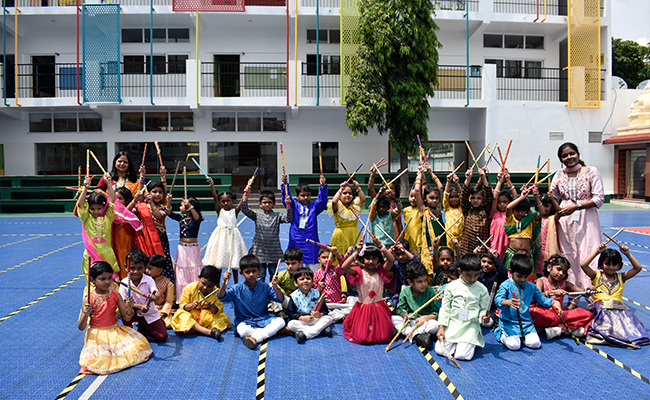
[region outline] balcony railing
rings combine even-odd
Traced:
[[[544,11],[544,1],[534,0],[494,0],[494,12],[497,13],[533,14],[537,14],[538,6],[539,4],[539,12],[543,19]],[[547,8],[547,15],[567,15],[567,4],[568,0],[546,0]]]
[[[14,80],[18,98],[77,97],[77,65],[74,63],[66,64],[38,63],[36,64],[20,64],[16,65],[16,74],[13,76],[9,75],[8,79],[10,82]],[[80,72],[80,78],[81,86],[83,89],[83,67]]]
[[[153,71],[153,79],[151,79],[149,64],[136,62],[121,63],[121,93],[122,97],[150,97],[150,89],[153,89],[153,97],[186,97],[186,65],[184,61],[178,62],[161,61],[159,62],[154,60]]]
[[[75,6],[78,2],[75,0],[5,0],[5,7],[13,7],[15,3],[19,7],[44,7],[67,6]],[[79,0],[80,5],[84,3],[84,0]]]
[[[201,62],[201,97],[281,97],[286,96],[286,86],[287,82],[286,69],[286,63],[224,62]]]
[[[435,10],[443,10],[462,11],[466,11],[466,3],[467,3],[469,10],[474,12],[479,11],[479,0],[432,0],[433,6]]]
[[[302,91],[302,97],[311,98],[315,98],[318,94],[320,98],[340,98],[340,64],[336,63],[321,63],[318,78],[316,75],[316,63],[302,63],[302,73],[301,77]]]
[[[497,69],[497,100],[543,101],[567,101],[568,91],[568,80],[567,71],[556,68],[510,68],[506,67]]]

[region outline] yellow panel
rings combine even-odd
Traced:
[[[600,0],[570,0],[568,18],[568,65],[569,107],[582,108],[600,108],[601,103],[600,72]]]
[[[360,16],[358,6],[359,0],[340,0],[340,18],[341,36],[340,40],[341,52],[341,104],[345,104],[345,98],[350,82],[350,76],[356,62],[357,52],[359,45],[358,28]]]
[[[438,85],[433,87],[437,90],[450,91],[455,91],[464,92],[466,89],[466,78],[465,69],[446,69],[442,68],[438,70]]]

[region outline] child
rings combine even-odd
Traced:
[[[511,259],[517,251],[521,250],[526,251],[530,250],[531,240],[533,237],[533,227],[542,217],[542,213],[530,211],[531,205],[527,198],[528,191],[524,190],[520,196],[509,204],[506,209],[506,219],[505,230],[509,240],[509,245],[504,256],[504,265],[509,268]],[[537,187],[533,185],[532,189],[538,208],[544,209],[540,199]]]
[[[421,184],[424,179],[424,169],[420,166],[420,177],[415,181],[416,201],[422,217],[421,246],[420,259],[427,269],[429,275],[433,276],[435,269],[435,265],[431,248],[435,246],[435,241],[439,245],[446,246],[447,242],[446,236],[441,236],[444,232],[445,226],[440,209],[442,186],[437,177],[431,171],[434,180],[439,186],[429,185],[420,191]],[[429,163],[425,165],[430,169]]]
[[[161,299],[154,281],[150,276],[144,274],[147,257],[145,253],[140,250],[134,250],[127,255],[127,268],[130,274],[121,281],[119,292],[122,298],[133,298],[134,303],[132,307],[137,312],[127,321],[123,321],[125,326],[131,327],[133,323],[137,324],[139,332],[157,342],[166,342],[168,335],[164,323],[155,307],[150,307],[151,303]],[[130,288],[133,288],[145,294],[145,296],[140,295]]]
[[[289,192],[285,194],[285,185],[281,185],[281,192],[283,199],[287,194],[291,199],[292,220],[291,223],[288,247],[298,247],[303,251],[305,265],[314,271],[318,269],[317,257],[318,251],[318,246],[305,240],[308,239],[319,242],[317,216],[327,208],[327,187],[325,177],[321,174],[317,200],[311,204],[311,189],[309,185],[305,183],[301,183],[296,186],[297,203],[291,196]],[[287,177],[284,174],[281,181],[286,182]]]
[[[227,289],[227,284],[231,275],[229,270],[224,273],[223,282],[218,293],[218,298],[224,301],[229,301],[234,303],[236,317],[235,322],[237,335],[241,337],[244,345],[251,350],[256,348],[257,344],[274,335],[286,325],[282,318],[270,316],[268,312],[267,304],[269,300],[283,303],[284,296],[278,285],[277,275],[272,278],[270,286],[257,280],[260,273],[259,259],[253,255],[245,255],[239,262],[241,273],[245,281]]]
[[[235,284],[238,280],[239,260],[247,253],[247,249],[241,234],[237,226],[237,215],[241,209],[241,203],[234,208],[233,206],[236,196],[232,193],[227,191],[217,195],[212,178],[206,178],[211,188],[215,209],[218,215],[217,224],[211,235],[202,261],[203,265],[213,265],[221,270],[231,268],[235,270],[233,275]]]
[[[386,246],[392,246],[396,237],[396,232],[398,232],[397,222],[402,212],[402,204],[395,196],[394,191],[388,191],[386,195],[380,194],[371,204],[369,217],[372,224],[372,233]],[[394,210],[391,207],[391,202],[395,202]],[[381,194],[385,190],[385,185],[380,191]]]
[[[355,241],[359,235],[359,230],[357,226],[358,217],[365,202],[366,198],[357,181],[353,180],[354,189],[348,185],[347,181],[342,182],[339,189],[333,197],[331,202],[328,206],[328,213],[333,217],[336,227],[333,232],[330,242],[330,246],[337,248],[339,252],[344,252],[348,247],[356,245]],[[358,193],[358,197],[354,196]]]
[[[533,246],[535,249],[539,248],[539,257],[536,265],[536,269],[539,275],[545,274],[544,262],[554,254],[559,254],[559,248],[557,240],[557,234],[556,225],[557,217],[551,200],[548,194],[541,195],[541,202],[544,207],[543,211],[542,209],[536,210],[542,214],[541,226],[540,233],[537,240],[533,242]]]
[[[90,264],[97,261],[106,261],[117,275],[121,272],[111,245],[112,225],[115,218],[114,207],[114,202],[115,196],[112,185],[107,187],[108,199],[102,193],[92,193],[86,198],[87,189],[92,180],[90,176],[86,176],[84,180],[84,186],[77,201],[77,209],[78,215],[83,225],[82,236],[85,247],[82,266],[83,272],[88,283],[88,269]],[[105,179],[111,179],[108,173],[104,175]]]
[[[343,262],[342,268],[348,275],[348,280],[350,284],[358,287],[359,299],[354,305],[352,310],[343,323],[344,333],[345,338],[353,343],[366,344],[389,343],[393,327],[390,310],[383,298],[383,286],[390,281],[388,274],[394,262],[392,254],[376,240],[376,243],[357,247],[356,251]],[[352,267],[352,263],[356,258],[363,263],[364,268]]]
[[[529,309],[532,299],[541,307],[547,308],[554,307],[563,316],[561,304],[544,296],[534,284],[527,280],[532,271],[532,260],[527,255],[519,254],[512,257],[510,268],[512,278],[502,283],[498,290],[494,300],[500,307],[499,323],[495,330],[495,337],[500,341],[510,350],[519,350],[522,344],[530,349],[537,349],[541,347],[541,343],[533,322]]]
[[[459,177],[455,174],[451,173],[447,176],[447,180],[443,196],[443,201],[442,201],[446,224],[447,234],[447,242],[450,243],[453,236],[455,238],[460,242],[462,238],[462,234],[464,225],[464,218],[460,201],[461,188],[459,184]],[[454,188],[450,187],[452,182],[454,183]],[[456,222],[459,218],[461,219],[457,222]]]
[[[594,302],[591,306],[591,311],[596,315],[587,333],[587,342],[593,344],[610,344],[629,348],[638,349],[642,346],[650,344],[650,336],[641,322],[628,307],[623,304],[622,299],[625,282],[638,274],[641,270],[642,266],[631,253],[627,246],[620,247],[622,253],[626,255],[633,268],[628,270],[624,273],[618,272],[622,266],[622,257],[618,251],[611,249],[606,249],[607,242],[600,244],[596,250],[586,259],[581,264],[581,268],[591,280],[593,285],[603,292],[594,295]],[[598,272],[594,271],[589,265],[599,253]]]
[[[164,256],[160,254],[155,254],[147,259],[146,273],[155,281],[157,290],[160,296],[156,302],[155,300],[155,306],[158,311],[166,329],[171,329],[171,312],[174,301],[174,285],[169,279],[162,275],[163,270],[166,265],[166,260]]]
[[[223,311],[223,303],[217,300],[214,289],[219,282],[220,272],[216,267],[207,265],[201,270],[198,281],[187,284],[184,288],[179,303],[179,308],[174,315],[171,322],[172,329],[177,332],[185,333],[194,332],[213,338],[219,341],[222,341],[222,332],[231,327],[232,325],[228,317]]]
[[[180,235],[175,266],[176,285],[176,298],[180,299],[182,293],[185,286],[192,282],[196,282],[203,266],[201,258],[201,249],[198,241],[198,237],[200,225],[203,220],[200,204],[195,197],[189,197],[182,200],[180,208],[180,214],[172,212],[172,195],[168,193],[167,198],[166,214],[172,219],[178,222],[180,226],[179,237]]]
[[[474,253],[479,256],[481,264],[481,271],[479,275],[479,282],[484,285],[490,293],[495,283],[499,286],[508,278],[508,272],[502,261],[500,259],[496,250],[491,249],[488,251],[480,252],[481,248],[477,247]],[[490,317],[486,324],[481,324],[490,330],[494,325],[496,318],[495,312],[498,307],[494,304],[490,304],[489,313]]]
[[[433,271],[435,275],[431,277],[433,286],[439,286],[445,283],[445,279],[444,276],[449,266],[455,259],[456,254],[454,252],[451,248],[445,246],[438,248],[437,243],[434,243],[433,253],[434,257],[434,271]],[[456,240],[453,237],[452,240]]]
[[[81,373],[86,374],[93,373],[103,375],[117,372],[148,360],[152,352],[150,346],[145,337],[131,328],[126,327],[117,323],[116,308],[120,312],[122,320],[128,322],[134,314],[133,307],[133,299],[129,300],[126,305],[117,291],[111,289],[113,282],[112,278],[113,272],[111,265],[103,261],[99,261],[92,264],[89,269],[89,281],[95,285],[95,289],[84,297],[82,309],[78,323],[78,328],[81,332],[89,325],[85,337],[84,346],[80,356]],[[121,348],[121,352],[111,351],[106,349],[116,350]]]
[[[248,192],[249,188],[248,185],[242,198],[242,212],[248,217],[255,222],[255,235],[253,239],[249,254],[254,254],[260,259],[261,273],[259,278],[261,282],[265,282],[267,270],[271,278],[275,273],[277,261],[283,257],[282,248],[280,243],[279,232],[281,223],[291,223],[293,214],[291,208],[291,203],[289,197],[285,198],[287,213],[278,213],[272,211],[275,204],[275,195],[270,191],[261,191],[260,196],[259,205],[262,211],[254,211],[249,208],[248,203]]]
[[[333,322],[332,318],[328,315],[328,309],[324,300],[317,306],[322,293],[313,288],[313,273],[310,268],[301,267],[293,273],[293,278],[298,289],[291,294],[288,307],[288,315],[290,320],[287,326],[290,331],[295,333],[296,340],[299,344],[304,342],[305,340],[314,338],[322,332],[328,337],[332,337],[332,332],[330,326]]]
[[[408,285],[406,274],[406,265],[412,261],[420,261],[414,254],[410,252],[410,245],[408,241],[404,239],[400,239],[391,249],[395,261],[391,270],[393,272],[395,279],[395,284],[394,288],[395,294],[391,300],[393,307],[396,307],[402,287]]]
[[[537,279],[536,285],[539,290],[547,297],[558,301],[561,305],[564,299],[564,295],[573,292],[585,290],[571,283],[566,281],[570,263],[566,258],[557,254],[553,254],[545,264],[544,276]],[[544,330],[548,341],[558,336],[566,329],[563,322],[559,318],[554,310],[539,307],[531,304],[530,311],[535,327],[539,331]],[[594,317],[592,313],[582,308],[577,308],[570,310],[564,310],[564,314],[563,319],[573,334],[578,337],[583,337],[590,322]]]
[[[458,360],[471,360],[474,355],[476,346],[483,347],[485,343],[478,320],[483,317],[483,323],[487,322],[484,315],[489,298],[489,294],[483,285],[477,282],[481,268],[479,258],[473,254],[464,256],[459,260],[460,278],[451,282],[446,286],[438,319],[439,327],[437,335],[438,341],[435,346],[436,353],[441,356],[445,356],[446,351]]]
[[[409,243],[411,251],[415,254],[420,254],[421,240],[422,220],[416,198],[416,192],[414,188],[409,193],[408,199],[409,201],[409,206],[403,209],[404,219],[404,237]],[[416,180],[422,178],[418,175]]]
[[[493,199],[491,209],[491,221],[489,233],[492,238],[489,244],[491,248],[497,251],[500,258],[503,258],[509,245],[509,239],[505,231],[504,225],[506,221],[506,211],[507,207],[517,195],[516,189],[510,180],[510,176],[507,170],[498,174],[498,181],[495,189],[493,192]],[[508,189],[502,189],[504,183],[508,185]]]
[[[321,267],[313,276],[313,281],[314,287],[321,293],[326,294],[326,303],[329,311],[329,315],[335,323],[342,320],[349,314],[356,299],[350,299],[344,298],[342,291],[341,278],[344,274],[340,264],[343,258],[336,248],[332,248],[332,251],[326,248],[320,248],[318,257]]]
[[[303,253],[301,249],[296,247],[290,247],[285,251],[284,256],[286,270],[282,271],[277,274],[277,280],[279,288],[284,294],[286,298],[284,304],[285,310],[288,305],[288,298],[297,288],[297,287],[293,278],[293,274],[295,271],[303,266]]]
[[[409,285],[400,292],[399,302],[395,312],[399,315],[392,316],[392,321],[395,329],[399,329],[408,320],[408,324],[401,333],[408,336],[414,328],[415,330],[409,339],[411,343],[415,342],[418,345],[430,350],[432,345],[433,339],[438,330],[438,323],[437,318],[438,312],[438,308],[433,301],[413,317],[415,318],[409,321],[409,317],[412,313],[438,294],[435,289],[427,285],[427,272],[423,264],[417,261],[412,261],[407,264],[406,271],[407,281]]]
[[[479,169],[479,174],[480,178],[476,186],[470,187],[473,171],[472,169],[468,169],[465,174],[466,178],[463,187],[461,198],[461,205],[465,219],[465,223],[461,245],[461,254],[466,255],[470,254],[480,243],[477,237],[484,241],[488,238],[490,225],[489,216],[492,205],[492,192],[491,187],[486,177],[484,169]]]
[[[111,233],[111,245],[120,269],[119,277],[122,279],[126,277],[128,273],[126,269],[126,255],[135,248],[135,240],[136,230],[142,230],[142,225],[138,217],[131,212],[133,205],[133,196],[130,190],[126,187],[122,186],[115,191],[116,201],[114,205],[119,202],[124,208],[120,206],[119,209],[114,209],[115,215],[121,215],[124,221],[121,224],[118,219],[113,221]]]

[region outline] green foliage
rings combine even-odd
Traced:
[[[394,150],[401,154],[412,152],[417,148],[416,134],[423,140],[427,141],[427,122],[429,115],[428,97],[434,97],[433,86],[437,85],[438,50],[441,46],[436,35],[438,28],[432,17],[434,12],[431,0],[360,0],[359,8],[361,13],[359,29],[360,46],[351,77],[351,84],[346,97],[346,122],[355,137],[359,133],[367,134],[370,128],[375,127],[381,135],[389,131],[389,138]]]
[[[619,38],[613,39],[612,44],[612,74],[623,78],[627,83],[629,88],[636,88],[640,82],[646,79],[650,79],[650,47],[640,45],[636,42],[629,40],[624,41]]]

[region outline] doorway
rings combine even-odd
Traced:
[[[271,190],[277,190],[278,175],[277,166],[277,142],[208,142],[208,163],[209,173],[216,173],[231,174],[232,184],[232,190],[242,192],[257,168],[259,168],[257,176],[252,185],[252,191]]]
[[[238,55],[214,55],[214,89],[215,97],[240,97],[240,56]]]
[[[56,92],[55,87],[55,83],[56,79],[55,74],[55,56],[32,56],[32,84],[33,96],[34,98],[41,97],[55,97]]]
[[[564,38],[559,44],[559,78],[559,101],[568,102],[568,40]]]

